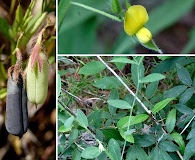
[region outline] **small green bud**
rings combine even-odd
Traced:
[[[112,0],[112,12],[116,14],[120,14],[121,12],[121,6],[119,0]]]

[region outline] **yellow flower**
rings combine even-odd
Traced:
[[[149,42],[152,38],[152,34],[151,33],[147,28],[143,27],[139,30],[138,31],[136,34],[136,36],[141,43],[145,43]]]
[[[143,6],[139,5],[134,5],[129,7],[125,15],[124,25],[124,29],[127,34],[131,36],[135,34],[141,43],[146,43],[150,41],[152,37],[152,36],[149,30],[144,27],[144,26],[149,19],[149,18],[148,14],[146,10]]]

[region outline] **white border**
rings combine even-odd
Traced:
[[[55,74],[56,80],[56,143],[55,141],[56,145],[55,143],[56,149],[56,155],[55,159],[57,160],[58,158],[58,102],[57,91],[58,87],[57,89],[58,83],[57,79],[58,71],[58,0],[56,0],[56,42],[55,40],[56,46],[55,60],[56,58],[55,62],[56,60],[56,76]]]

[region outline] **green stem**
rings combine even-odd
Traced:
[[[130,110],[129,118],[128,123],[127,132],[129,130],[131,122],[131,118],[133,111],[134,106],[135,104],[136,98],[134,97],[131,109]],[[136,92],[135,95],[137,96],[138,95],[139,87],[140,83],[139,82],[140,79],[138,78],[140,77],[139,73],[140,73],[138,69],[138,66],[137,69],[138,77],[137,75],[138,79],[138,83],[136,88]],[[127,141],[126,142],[126,138],[123,146],[121,157],[121,160],[122,160],[124,153]],[[137,65],[138,65],[141,63],[139,62]],[[135,61],[137,60],[135,59],[134,59]]]
[[[89,10],[100,14],[107,17],[119,22],[122,22],[122,20],[117,17],[112,15],[100,10],[94,8],[80,3],[74,2],[70,2],[71,4],[82,7]]]

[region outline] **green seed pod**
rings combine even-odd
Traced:
[[[27,104],[27,100],[26,91],[23,84],[23,80],[21,74],[19,73],[17,78],[12,78],[16,76],[15,72],[11,75],[15,75],[8,78],[7,87],[6,108],[6,121],[5,125],[8,132],[14,135],[21,137],[27,131],[28,127],[28,117]]]
[[[48,70],[49,64],[48,66],[47,56],[42,52],[38,52],[40,53],[35,53],[31,54],[27,68],[27,75],[26,79],[27,91],[27,95],[28,99],[31,103],[38,104],[43,104],[46,99],[48,90]]]

